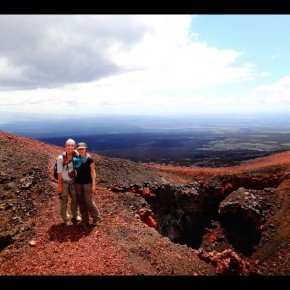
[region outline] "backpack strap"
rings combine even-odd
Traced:
[[[68,168],[68,163],[66,163],[67,159],[67,154],[68,153],[64,152],[61,154],[63,158],[63,168],[66,164],[67,166],[67,170]]]
[[[67,163],[67,152],[63,152],[62,154],[63,158],[63,168],[66,164],[67,166],[67,170],[68,168],[68,164],[70,163]],[[74,157],[79,157],[79,153],[75,150],[74,149],[72,158],[73,166],[74,170],[75,168],[75,162],[73,158]]]

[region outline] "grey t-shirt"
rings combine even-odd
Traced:
[[[57,159],[57,173],[62,173],[62,177],[64,181],[71,181],[73,180],[69,177],[68,172],[74,171],[73,170],[73,164],[72,159],[68,164],[63,166],[63,155],[59,155]]]

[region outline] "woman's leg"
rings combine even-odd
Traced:
[[[89,213],[93,219],[93,222],[96,222],[101,219],[100,213],[96,205],[92,199],[91,186],[91,184],[84,184],[83,186],[84,192],[84,196],[87,208]]]

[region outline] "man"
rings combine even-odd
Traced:
[[[60,214],[63,221],[66,225],[71,225],[81,220],[81,219],[78,213],[78,205],[76,196],[75,179],[75,171],[73,162],[73,158],[77,153],[75,150],[75,141],[72,139],[68,139],[65,144],[65,152],[57,157],[57,162],[58,184],[58,192],[60,199]],[[70,206],[72,218],[68,213],[68,196],[70,196],[71,200]]]

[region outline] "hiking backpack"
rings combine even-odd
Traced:
[[[53,168],[53,173],[54,179],[58,180],[57,165],[57,159],[56,162]],[[63,168],[66,164],[66,152],[64,152],[61,154],[63,157]],[[75,150],[74,149],[73,156],[74,157],[78,157],[79,155],[77,151]],[[74,171],[75,169],[75,164],[72,158],[73,165]],[[68,163],[67,164],[68,166]]]

